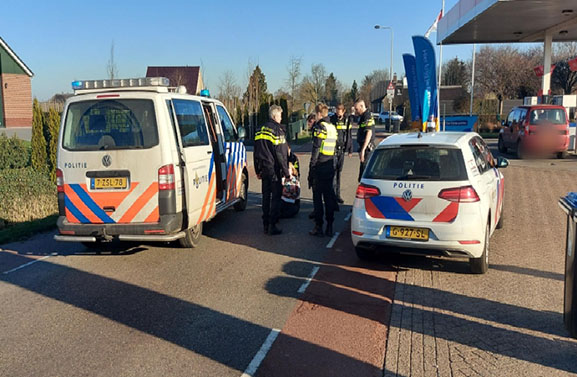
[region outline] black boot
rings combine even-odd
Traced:
[[[326,228],[325,235],[331,237],[332,237],[334,233],[333,230],[333,225],[332,223],[328,223]]]
[[[308,215],[309,220],[310,219],[314,219],[315,217],[316,216],[314,211],[312,212]]]
[[[268,234],[269,232],[269,226],[268,224],[264,224],[263,227],[264,234]]]
[[[324,235],[323,233],[322,226],[316,225],[315,226],[309,233],[310,235],[314,236],[318,236],[322,237]]]
[[[339,204],[343,204],[344,202],[344,200],[339,196],[338,198],[337,196],[337,201]]]
[[[272,235],[278,235],[282,233],[282,230],[276,227],[276,224],[272,224],[274,225],[270,225],[269,230],[269,234]]]

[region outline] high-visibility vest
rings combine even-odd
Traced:
[[[319,152],[323,155],[329,156],[333,156],[335,152],[336,143],[337,137],[337,131],[334,125],[330,123],[326,122],[321,122],[325,129],[317,129],[316,137],[322,139],[321,147]]]
[[[275,145],[280,145],[286,143],[286,139],[283,135],[279,136],[274,136],[274,132],[271,128],[264,126],[262,126],[260,130],[256,132],[255,137],[255,141],[260,140],[265,140],[269,141]]]

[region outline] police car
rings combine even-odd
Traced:
[[[115,239],[122,241],[179,241],[183,247],[193,247],[198,243],[204,223],[226,208],[232,207],[240,211],[246,208],[248,185],[246,151],[242,141],[245,129],[236,127],[222,102],[207,97],[188,95],[184,87],[171,88],[167,78],[140,78],[134,79],[78,81],[71,83],[76,94],[66,102],[59,134],[57,180],[59,212],[57,240],[82,242],[88,245]]]
[[[469,258],[471,271],[475,273],[484,273],[488,270],[489,240],[495,229],[503,226],[504,179],[498,168],[508,167],[508,161],[500,156],[496,161],[482,138],[476,133],[443,132],[439,133],[414,133],[393,135],[383,141],[373,152],[356,193],[352,217],[352,239],[359,259],[368,259],[381,249],[376,246],[388,246],[390,250],[419,254]]]

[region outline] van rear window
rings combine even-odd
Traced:
[[[530,116],[530,125],[553,124],[562,125],[566,124],[566,112],[562,109],[536,109],[531,111]]]
[[[88,151],[93,150],[136,149],[153,147],[158,144],[158,134],[153,101],[140,99],[107,99],[76,102],[69,104],[64,127],[63,147],[68,150]]]
[[[399,181],[408,180],[454,181],[467,180],[467,175],[461,151],[459,149],[436,147],[417,147],[379,148],[374,151],[363,177],[370,179],[394,180]]]

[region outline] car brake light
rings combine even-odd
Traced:
[[[438,195],[439,198],[447,200],[452,202],[467,203],[476,202],[480,200],[478,195],[472,186],[461,186],[463,187],[452,188],[441,190]]]
[[[159,190],[175,190],[174,164],[170,164],[161,167],[158,171],[158,180]]]
[[[356,198],[363,199],[371,198],[372,197],[378,196],[380,195],[380,191],[377,187],[364,184],[361,183],[358,187],[356,193]]]
[[[61,169],[56,169],[56,176],[57,192],[64,192],[64,182],[63,173]]]
[[[364,234],[363,232],[355,231],[353,229],[352,234],[359,236],[363,236]]]
[[[478,244],[482,243],[478,240],[461,240],[463,241],[458,241],[459,243],[465,245],[474,244]]]

